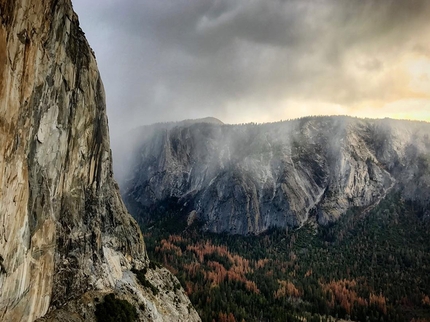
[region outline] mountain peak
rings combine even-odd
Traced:
[[[181,124],[188,124],[205,123],[216,124],[220,124],[220,125],[224,124],[222,121],[214,117],[204,117],[206,118],[192,119],[188,119],[178,122]]]

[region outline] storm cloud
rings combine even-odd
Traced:
[[[95,52],[106,90],[109,119],[113,143],[122,132],[138,125],[210,116],[216,117],[227,123],[272,121],[312,114],[338,114],[367,115],[365,111],[388,111],[411,104],[425,113],[430,109],[430,0],[349,0],[177,0],[173,1],[139,0],[74,0],[74,6],[88,39]]]

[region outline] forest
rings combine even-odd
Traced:
[[[370,210],[355,208],[348,211],[335,223],[325,227],[319,226],[312,217],[302,229],[272,229],[259,236],[245,236],[209,233],[202,230],[198,221],[187,227],[183,212],[170,206],[163,210],[163,214],[154,214],[152,222],[140,222],[145,238],[150,259],[165,266],[177,276],[203,321],[334,321],[340,319],[356,321],[430,321],[430,219],[425,218],[423,208],[413,203],[404,201],[398,193],[392,193]]]

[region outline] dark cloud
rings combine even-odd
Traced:
[[[139,0],[74,0],[74,6],[80,17],[82,26],[95,50],[107,93],[111,132],[115,139],[124,129],[141,124],[208,116],[215,116],[226,122],[240,120],[240,113],[247,113],[242,107],[249,104],[254,115],[278,115],[279,101],[307,99],[328,103],[348,105],[371,99],[384,98],[393,88],[393,77],[383,78],[378,86],[362,80],[387,72],[388,66],[404,55],[421,52],[428,55],[430,0],[312,0],[177,0],[173,1]]]

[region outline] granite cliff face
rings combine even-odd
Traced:
[[[126,299],[138,308],[139,320],[168,321],[196,321],[200,320],[182,289],[175,287],[177,280],[163,268],[147,269],[146,278],[161,291],[154,295],[151,290],[140,285],[130,269],[146,269],[149,262],[139,227],[127,212],[119,195],[117,185],[112,178],[111,156],[103,88],[93,52],[88,45],[69,0],[0,0],[0,321],[32,321],[42,317],[49,321],[94,321],[95,302],[101,301],[105,294],[113,292],[120,298]]]
[[[370,207],[376,204],[391,190],[400,190],[405,199],[419,204],[426,216],[430,215],[429,207],[430,189],[430,123],[388,120],[367,120],[344,117],[316,117],[268,124],[226,125],[203,123],[187,124],[177,123],[153,125],[136,130],[133,135],[139,142],[133,150],[121,154],[127,157],[123,161],[131,170],[124,178],[120,178],[124,199],[130,212],[136,217],[150,222],[152,213],[161,208],[173,208],[186,214],[188,222],[198,219],[203,223],[203,228],[210,231],[243,234],[258,234],[272,227],[299,227],[311,218],[323,225],[335,221],[351,207]]]

